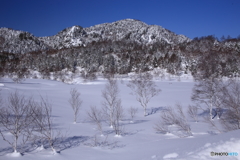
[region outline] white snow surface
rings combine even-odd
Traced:
[[[136,100],[134,96],[130,95],[130,89],[126,86],[128,79],[119,80],[120,97],[122,101],[122,105],[125,110],[125,116],[121,123],[124,127],[124,133],[120,136],[115,136],[113,129],[103,123],[104,136],[95,130],[96,126],[91,123],[87,118],[87,112],[91,106],[101,107],[102,100],[101,93],[106,83],[106,79],[99,79],[93,82],[84,83],[80,82],[75,84],[67,84],[60,82],[50,80],[34,79],[27,79],[20,84],[15,84],[9,79],[5,78],[1,86],[1,92],[2,99],[6,101],[9,93],[17,90],[28,97],[33,97],[36,101],[40,100],[40,95],[47,98],[52,103],[53,109],[53,120],[57,127],[66,137],[66,141],[62,142],[61,147],[55,149],[61,153],[53,155],[48,145],[43,148],[35,147],[29,144],[30,151],[24,152],[22,156],[15,157],[9,144],[0,137],[0,160],[10,160],[14,159],[23,160],[40,160],[44,159],[59,160],[74,160],[78,159],[89,160],[146,160],[155,159],[153,160],[179,159],[183,160],[202,159],[235,159],[240,160],[240,132],[239,130],[218,134],[213,134],[215,131],[202,121],[196,123],[189,118],[188,120],[192,130],[193,136],[185,138],[180,138],[173,134],[157,134],[153,128],[158,119],[162,109],[168,106],[173,106],[177,103],[181,103],[185,111],[191,102],[191,97],[192,89],[194,84],[193,80],[187,78],[183,78],[179,81],[174,79],[162,80],[155,80],[158,87],[162,90],[160,94],[152,99],[148,107],[148,112],[155,111],[147,116],[143,117],[143,109]],[[68,102],[70,95],[69,93],[71,88],[76,88],[80,92],[83,103],[77,123],[73,125],[73,112]],[[107,139],[109,145],[101,146],[91,147],[92,139],[96,135],[100,142]],[[239,156],[211,156],[210,152],[236,152]],[[130,123],[131,119],[127,111],[131,107],[138,107],[138,112],[132,123]],[[10,138],[10,134],[5,135]]]
[[[178,157],[178,154],[176,153],[171,153],[166,155],[162,158],[165,159],[174,158]]]

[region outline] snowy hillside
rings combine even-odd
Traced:
[[[164,41],[170,44],[177,44],[190,41],[190,39],[182,35],[177,35],[172,32],[165,29],[160,26],[152,25],[148,25],[143,22],[136,20],[130,19],[126,19],[115,22],[101,24],[91,27],[87,28],[83,28],[79,26],[73,26],[65,29],[61,31],[57,34],[53,36],[45,37],[36,37],[31,34],[27,32],[17,31],[10,29],[4,28],[0,28],[0,36],[2,40],[0,40],[0,51],[4,52],[15,53],[25,53],[42,50],[43,51],[47,49],[58,49],[76,47],[80,46],[85,45],[94,41],[96,42],[106,40],[116,41],[120,41],[126,39],[130,41],[139,43],[143,45],[148,44],[152,44],[159,41]]]
[[[20,31],[7,28],[0,28],[0,52],[15,53],[25,53],[42,50],[46,50],[48,47],[46,44],[39,40],[39,38],[35,36],[28,32]]]
[[[126,19],[110,23],[106,23],[97,25],[87,28],[83,28],[79,26],[74,26],[65,29],[54,36],[48,37],[40,37],[40,39],[53,48],[57,49],[75,47],[83,45],[87,45],[89,43],[109,40],[115,42],[113,41],[118,41],[127,40],[132,42],[136,42],[143,45],[147,44],[151,44],[155,43],[159,41],[164,41],[170,44],[177,44],[190,41],[190,39],[182,35],[177,35],[172,32],[165,29],[160,26],[152,25],[147,25],[146,23],[136,20],[130,19]]]
[[[61,31],[56,35],[48,37],[39,37],[39,39],[43,41],[48,45],[55,49],[58,49],[67,48],[80,46],[82,45],[82,41],[83,37],[85,34],[85,32],[83,28],[79,26],[74,26],[67,28]]]
[[[142,44],[152,44],[155,42],[160,41],[164,41],[168,43],[172,43],[177,44],[190,41],[190,39],[182,35],[177,35],[170,31],[161,27],[162,26],[152,25],[148,25],[145,23],[138,20],[130,19],[124,19],[126,20],[122,20],[111,23],[100,24],[95,26],[90,27],[85,29],[87,34],[91,36],[92,38],[96,37],[97,38],[93,40],[106,39],[110,39],[114,41],[120,41],[126,39],[130,41],[135,41]]]
[[[98,131],[96,127],[88,118],[87,113],[92,105],[100,109],[102,106],[103,99],[101,95],[107,81],[106,79],[100,79],[93,81],[84,83],[80,78],[78,84],[72,85],[49,80],[41,80],[27,79],[21,84],[15,84],[9,79],[4,79],[0,86],[2,99],[6,102],[9,94],[17,90],[22,93],[27,97],[33,97],[36,101],[40,101],[40,96],[47,97],[52,106],[52,116],[55,129],[61,131],[62,135],[56,143],[56,150],[61,152],[53,155],[49,145],[45,144],[44,148],[40,148],[35,144],[33,145],[29,143],[18,150],[23,151],[23,156],[14,154],[12,149],[7,142],[0,138],[0,159],[5,160],[10,160],[14,159],[23,160],[39,160],[43,159],[64,160],[84,159],[85,160],[166,160],[164,159],[192,160],[227,159],[240,160],[240,131],[238,130],[225,133],[220,133],[216,130],[210,127],[204,121],[202,112],[199,113],[199,122],[195,122],[189,117],[187,118],[193,135],[188,137],[182,138],[178,137],[174,132],[167,134],[156,133],[154,129],[154,125],[159,119],[161,113],[169,106],[173,106],[177,103],[181,104],[185,113],[188,105],[192,103],[190,99],[194,83],[192,79],[183,75],[180,81],[173,77],[170,79],[155,80],[157,87],[162,90],[160,94],[152,99],[150,103],[147,111],[150,115],[143,117],[143,109],[137,101],[134,96],[130,94],[130,90],[126,85],[130,79],[126,78],[118,81],[120,92],[119,98],[121,98],[124,111],[124,117],[120,122],[124,129],[121,136],[116,137],[114,131],[105,123],[103,123],[103,137]],[[73,111],[68,101],[70,97],[70,88],[75,88],[81,93],[82,105],[79,118],[76,124],[73,123]],[[130,107],[137,107],[138,111],[135,118],[131,119],[128,111]],[[211,152],[223,152],[232,153],[232,156],[211,156]],[[11,133],[3,132],[8,139],[11,139]],[[213,120],[218,123],[218,119]]]
[[[61,77],[63,71],[70,72],[74,74],[80,74],[85,78],[91,78],[100,73],[104,75],[109,73],[126,74],[133,72],[141,72],[152,71],[155,69],[165,70],[169,73],[175,75],[180,75],[183,73],[191,73],[195,79],[200,79],[214,77],[236,77],[240,75],[240,38],[229,38],[220,40],[216,37],[212,36],[197,37],[192,40],[183,35],[178,35],[160,26],[154,25],[149,25],[141,21],[132,19],[125,19],[110,23],[99,24],[91,27],[85,28],[76,25],[65,29],[53,36],[45,37],[36,37],[30,33],[6,28],[0,28],[0,76],[23,78],[29,77],[32,71],[40,72],[46,79],[50,79],[51,74]],[[66,81],[63,77],[61,81]]]

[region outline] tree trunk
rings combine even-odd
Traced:
[[[211,98],[210,111],[209,115],[210,113],[210,120],[212,120],[213,119],[212,114],[212,96]]]
[[[17,144],[18,136],[15,136],[14,149],[14,153],[17,153]]]
[[[76,114],[74,114],[74,124],[76,124]]]
[[[146,113],[146,107],[144,107],[144,116],[146,117],[147,116]]]

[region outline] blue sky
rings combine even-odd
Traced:
[[[210,35],[214,35],[218,37],[230,35],[232,37],[236,37],[240,35],[240,0],[0,0],[1,7],[0,12],[0,27],[6,27],[19,30],[27,31],[37,36],[49,36],[53,35],[67,27],[70,27],[74,25],[79,25],[83,27],[87,27],[103,23],[115,21],[128,18],[137,19],[149,24],[159,25],[176,33],[177,34],[183,34],[191,38]]]

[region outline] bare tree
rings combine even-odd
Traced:
[[[114,113],[116,109],[117,106],[121,105],[121,101],[118,96],[119,95],[119,91],[117,83],[117,81],[111,78],[109,78],[107,84],[105,86],[104,90],[102,92],[102,96],[104,100],[102,103],[103,107],[103,114],[105,114],[107,118],[107,122],[109,123],[110,127],[113,127],[114,119]]]
[[[188,113],[191,118],[194,119],[195,122],[198,122],[198,111],[199,107],[196,105],[189,105],[188,108]]]
[[[72,88],[70,91],[71,98],[70,96],[69,102],[73,110],[74,114],[74,123],[76,123],[77,119],[78,118],[80,109],[82,104],[82,100],[80,99],[80,95],[81,95],[77,90],[76,88]]]
[[[108,81],[106,85],[104,90],[102,92],[102,96],[104,99],[104,100],[102,104],[103,106],[102,111],[103,109],[103,114],[106,116],[108,124],[109,124],[111,128],[113,128],[116,134],[116,135],[120,135],[122,133],[123,129],[120,123],[120,121],[123,117],[124,113],[121,103],[121,99],[119,97],[119,91],[117,81],[113,79],[113,76],[109,76],[108,79]]]
[[[226,111],[221,118],[221,123],[227,131],[232,130],[240,129],[240,85],[239,81],[235,80],[229,80],[225,87],[224,86],[222,91],[223,93],[221,99],[224,107]]]
[[[123,132],[124,128],[123,127],[120,123],[120,119],[121,121],[124,116],[124,111],[121,105],[121,103],[117,103],[117,104],[114,111],[114,115],[113,128],[114,130],[116,135],[120,136]]]
[[[216,108],[217,101],[219,100],[218,96],[220,91],[221,91],[221,84],[222,84],[220,80],[214,79],[207,79],[205,80],[200,81],[196,84],[195,85],[193,91],[192,100],[198,103],[206,105],[209,110],[209,113],[210,119],[213,119],[213,115],[212,113],[214,105]]]
[[[0,124],[1,126],[0,133],[4,141],[6,141],[13,149],[16,154],[18,151],[18,147],[20,139],[22,140],[22,144],[24,144],[30,139],[31,135],[30,128],[32,121],[31,115],[32,113],[28,104],[30,100],[28,100],[22,95],[17,91],[13,92],[15,93],[10,93],[9,97],[8,98],[8,103],[7,107],[3,107],[1,110],[0,115]],[[10,141],[4,134],[4,132],[9,132],[13,138]]]
[[[153,78],[151,74],[147,73],[139,73],[139,75],[131,77],[131,79],[127,85],[132,91],[131,95],[135,95],[136,99],[140,104],[143,107],[144,111],[144,116],[147,116],[146,110],[147,108],[147,106],[151,99],[152,98],[160,93],[161,90],[157,88],[156,84],[152,81]]]
[[[96,108],[96,106],[91,106],[90,109],[91,110],[87,112],[89,119],[95,123],[93,124],[96,124],[98,130],[100,131],[101,135],[103,135],[102,124],[103,114],[102,116],[102,111]]]
[[[33,108],[33,112],[34,112],[33,116],[35,117],[34,120],[35,125],[39,128],[38,129],[37,132],[40,134],[37,134],[38,138],[39,138],[42,140],[47,140],[48,143],[53,152],[53,154],[56,154],[57,152],[55,148],[55,144],[60,136],[61,136],[61,132],[56,130],[54,127],[52,116],[52,105],[46,100],[42,97],[41,96],[41,101],[38,105],[37,107]]]
[[[132,121],[130,122],[132,122],[135,116],[138,111],[138,108],[130,107],[128,110],[128,112],[130,116]]]

